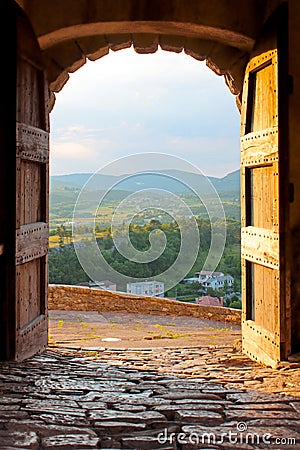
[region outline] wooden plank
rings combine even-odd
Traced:
[[[247,114],[248,106],[249,76],[249,72],[250,71],[246,70],[244,78],[243,88],[242,97],[241,117],[240,128],[240,136],[244,136],[246,134]]]
[[[26,205],[27,207],[29,206],[25,204],[26,194],[26,188],[25,190],[26,182],[26,172],[24,162],[23,160],[18,161],[18,158],[17,161],[17,165],[19,162],[20,172],[20,183],[19,190],[20,188],[19,202],[20,202],[17,209],[18,210],[19,220],[19,227],[24,224],[26,223],[25,217],[26,213]]]
[[[41,163],[48,163],[49,159],[49,133],[41,129],[22,123],[17,123],[16,128],[16,133],[17,151],[16,156],[22,159],[28,160]]]
[[[47,254],[48,250],[48,224],[41,222],[31,224],[22,226],[16,230],[16,264],[23,264],[34,259],[39,258]]]
[[[247,289],[250,287],[247,285],[246,278],[246,265],[247,261],[243,258],[242,257],[241,262],[242,273],[241,276],[242,298],[242,320],[246,320],[247,316]]]
[[[42,203],[41,205],[42,199],[41,195],[42,183],[42,165],[35,163],[29,163],[30,166],[29,171],[30,169],[31,176],[28,187],[29,191],[27,195],[28,201],[30,197],[31,209],[30,214],[27,215],[27,219],[25,223],[45,222],[42,219]]]
[[[241,156],[241,165],[247,167],[252,167],[264,165],[279,161],[278,160],[278,127],[268,129],[249,133],[241,138],[240,142]]]
[[[274,185],[277,180],[274,176],[274,169],[272,165],[265,166],[247,169],[246,184],[245,211],[246,209],[246,225],[253,226],[259,228],[263,228],[276,231],[274,224],[277,220],[277,212],[274,210],[278,207],[275,201],[275,190]]]
[[[273,229],[275,232],[279,232],[279,206],[280,208],[279,199],[280,199],[279,192],[279,162],[277,162],[273,164],[273,181],[272,185],[273,189],[273,209],[272,213],[273,221]]]
[[[24,160],[21,160],[20,167],[20,187],[19,210],[18,214],[20,215],[19,220],[20,225],[23,225],[32,223],[45,221],[42,215],[43,210],[42,199],[42,185],[46,183],[42,175],[43,169],[46,165]]]
[[[42,257],[17,266],[16,276],[18,287],[23,287],[19,293],[18,300],[19,311],[17,323],[17,330],[21,329],[37,317],[41,315],[41,270],[42,266],[41,261]]]
[[[42,352],[47,346],[48,323],[48,319],[47,315],[42,314],[34,319],[20,330],[18,332],[16,340],[16,351],[15,358],[17,361],[21,361],[27,358],[33,354],[38,352]]]
[[[241,176],[240,183],[240,187],[241,193],[240,191],[241,205],[241,225],[242,227],[246,227],[247,223],[246,222],[247,217],[246,216],[247,213],[246,208],[246,171],[245,167],[241,167],[240,172],[241,173],[240,178]]]
[[[46,132],[50,133],[50,94],[49,86],[47,78],[46,70],[44,69],[40,74],[41,91],[40,100],[40,109],[42,117],[42,126],[41,128]],[[49,141],[48,143],[48,156],[49,154]]]
[[[278,304],[277,300],[279,295],[279,282],[278,284],[279,271],[267,267],[259,264],[252,263],[252,268],[254,283],[255,323],[258,327],[262,327],[266,332],[275,333],[277,329],[277,314]]]
[[[280,339],[276,332],[271,332],[263,327],[259,325],[255,322],[250,320],[245,320],[247,321],[242,320],[242,326],[246,333],[251,333],[252,335],[252,339],[258,343],[258,345],[262,346],[265,339],[267,348],[274,347],[278,349],[280,348]]]
[[[21,162],[20,158],[16,158],[16,209],[15,207],[16,215],[16,223],[15,225],[16,229],[20,228],[20,227],[23,222],[22,221],[22,213],[21,209],[22,199],[22,190],[21,188],[22,184],[21,166]]]
[[[251,75],[254,77],[253,83],[254,85],[254,90],[255,100],[253,103],[252,118],[251,131],[258,131],[267,129],[278,125],[277,91],[277,64],[272,63],[271,59],[268,65],[264,66]]]
[[[264,66],[270,62],[273,64],[273,63],[277,63],[277,49],[272,49],[272,50],[262,53],[257,56],[251,58],[250,62],[248,64],[246,71],[249,72],[256,70]]]
[[[18,61],[17,82],[17,88],[18,92],[17,101],[17,121],[20,123],[26,123],[29,125],[39,128],[43,128],[43,114],[41,111],[40,95],[41,91],[41,80],[43,77],[43,73],[36,70],[31,64],[21,59]]]
[[[21,280],[21,271],[19,270],[21,266],[16,266],[16,276],[15,280],[16,284],[16,296],[16,315],[15,322],[16,320],[15,328],[17,331],[20,327],[22,322],[23,323],[27,323],[26,322],[27,317],[26,306],[22,300],[22,297],[24,290],[23,280]]]
[[[41,314],[48,316],[48,282],[49,284],[48,275],[48,255],[47,253],[44,257],[40,258],[40,268],[41,272],[40,279],[40,310]]]
[[[278,126],[278,106],[277,95],[278,97],[277,49],[262,53],[258,56],[251,58],[246,69],[243,88],[241,120],[241,127],[240,132],[242,137],[250,132],[258,131]]]
[[[249,226],[249,227],[242,228],[241,233],[242,257],[252,262],[263,265],[270,268],[278,270],[279,268],[279,234],[272,231]]]
[[[28,279],[28,318],[27,323],[29,323],[41,314],[41,263],[40,258],[29,261],[27,264],[21,264],[21,269],[26,273],[24,274]]]
[[[242,321],[242,340],[243,352],[247,354],[250,358],[267,365],[272,367],[276,367],[281,358],[280,351],[280,344],[278,338],[265,330],[261,327],[257,326],[254,321]]]

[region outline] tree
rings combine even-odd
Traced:
[[[231,302],[229,305],[230,308],[238,309],[242,309],[242,304],[241,300],[238,300]]]
[[[94,232],[101,233],[101,238],[97,238],[97,242],[105,259],[112,268],[120,272],[133,277],[146,278],[154,277],[168,269],[176,260],[181,248],[181,231],[176,221],[161,224],[161,221],[153,220],[144,225],[131,224],[129,228],[130,239],[133,246],[140,251],[145,251],[149,249],[149,233],[157,229],[159,234],[164,233],[167,240],[167,245],[160,257],[147,264],[140,264],[129,261],[116,250],[111,232],[111,227],[102,228],[95,223]],[[49,252],[50,282],[59,282],[68,284],[72,278],[76,282],[83,281],[83,273],[76,263],[77,259],[73,246],[64,247],[65,240],[71,241],[70,231],[66,229],[64,225],[60,225],[56,231],[59,236],[60,251]],[[231,218],[229,224],[226,244],[222,258],[216,270],[232,275],[235,279],[234,290],[240,292],[241,267],[240,258],[240,221]],[[188,274],[183,274],[184,277],[191,277],[204,265],[210,246],[211,234],[210,219],[197,219],[200,236],[200,248],[194,265]],[[181,283],[177,285],[178,294],[200,296],[203,292],[202,285],[198,283],[188,284]],[[218,297],[223,297],[233,289],[225,285],[223,289],[216,291],[212,289],[207,289],[207,294]],[[83,234],[82,243],[87,232],[94,230],[89,225],[81,225],[79,232]],[[221,227],[224,223],[216,217],[214,223]],[[67,273],[73,271],[72,277]],[[90,238],[86,238],[87,246]],[[185,223],[189,226],[188,218]]]

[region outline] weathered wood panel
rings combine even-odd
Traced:
[[[242,257],[248,260],[265,266],[274,269],[278,270],[279,266],[279,234],[273,232],[266,229],[260,229],[255,227],[251,227],[242,228],[241,232],[242,252]]]
[[[252,57],[248,63],[244,80],[242,101],[241,118],[241,126],[240,131],[242,137],[249,133],[279,126],[278,125],[278,66],[277,47],[269,51],[264,51],[260,52],[256,49],[258,56]]]
[[[247,72],[250,73],[258,69],[260,69],[271,63],[273,64],[276,63],[277,65],[277,50],[276,46],[275,41],[275,39],[273,44],[274,48],[273,48],[268,51],[264,51],[260,52],[257,50],[255,51],[259,54],[254,56],[250,58],[250,60],[247,67]],[[273,76],[277,81],[277,74],[274,70]]]
[[[278,127],[273,128],[262,131],[249,133],[241,138],[241,143],[240,147],[241,151],[241,165],[243,166],[252,167],[265,165],[279,161],[278,160]]]
[[[43,62],[40,50],[35,36],[25,17],[21,16],[18,26],[18,57],[17,82],[16,167],[16,216],[15,249],[15,275],[16,279],[15,300],[15,309],[16,323],[13,331],[15,342],[15,359],[21,360],[44,349],[47,344],[47,284],[48,280],[47,269],[48,234],[48,197],[49,125],[48,102],[48,85],[43,68]]]
[[[41,315],[41,265],[41,259],[37,260],[33,260],[25,264],[18,266],[17,271],[17,283],[20,288],[19,297],[19,302],[17,328],[19,331],[32,321]]]
[[[250,77],[253,77],[252,84],[253,82],[253,89],[252,93],[253,97],[252,112],[251,131],[254,132],[264,130],[278,125],[277,91],[277,81],[276,77],[277,69],[277,64],[274,60],[269,60],[266,64],[259,68],[254,72],[250,72]]]
[[[272,335],[266,334],[266,331],[261,327],[256,326],[254,327],[251,326],[251,322],[247,321],[242,323],[242,327],[243,331],[242,336],[242,340],[243,348],[245,352],[250,358],[259,362],[263,362],[267,365],[272,367],[276,367],[280,358],[280,346],[278,342],[272,343],[274,341]]]
[[[17,338],[17,349],[15,359],[20,361],[31,356],[35,352],[39,349],[39,351],[43,351],[47,347],[48,331],[48,319],[47,315],[41,315],[24,327],[19,332]]]
[[[240,171],[240,188],[241,208],[241,225],[242,227],[246,227],[247,223],[247,212],[248,206],[247,208],[248,199],[248,195],[246,198],[246,184],[248,184],[248,181],[246,177],[246,171],[245,167],[241,166]]]
[[[280,158],[278,116],[278,64],[276,48],[265,52],[256,47],[256,56],[251,58],[246,70],[243,93],[241,119],[241,190],[242,228],[241,232],[242,260],[242,295],[243,311],[242,318],[243,350],[253,359],[274,366],[281,357],[281,343],[284,338],[280,323],[281,301],[281,285],[284,269],[280,255],[281,243],[281,236],[279,230],[279,210]],[[266,42],[273,42],[272,38]],[[265,48],[265,41],[261,47]]]
[[[42,173],[43,169],[41,165],[37,163],[33,163],[25,160],[20,160],[20,202],[18,212],[20,225],[43,221],[42,212]]]
[[[43,222],[37,222],[35,223],[21,226],[21,228],[16,230],[16,263],[17,265],[25,263],[37,258],[44,256],[48,251],[48,234],[49,230],[47,224]]]
[[[275,201],[275,183],[279,181],[275,179],[274,172],[274,165],[268,165],[249,169],[247,184],[248,207],[247,213],[248,217],[247,224],[259,228],[264,228],[272,230],[277,217],[277,204]]]
[[[49,133],[35,127],[33,127],[23,123],[17,123],[16,131],[17,151],[17,157],[35,162],[44,163],[48,163],[49,159]]]
[[[43,128],[43,117],[41,101],[41,81],[43,74],[27,61],[26,61],[19,57],[17,76],[17,88],[18,92],[17,101],[17,121],[23,123],[39,128]]]
[[[262,327],[266,332],[267,337],[267,332],[272,334],[272,339],[277,342],[278,340],[275,333],[277,332],[278,320],[277,316],[278,312],[276,297],[279,291],[278,276],[279,272],[265,266],[257,264],[252,264],[252,270],[254,293],[255,295],[253,305],[254,310],[253,313],[255,326]]]

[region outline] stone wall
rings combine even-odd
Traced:
[[[62,285],[49,285],[49,310],[73,310],[77,311],[118,312],[140,314],[167,315],[189,316],[207,319],[212,319],[227,324],[240,324],[241,320],[241,310],[219,307],[207,306],[185,303],[168,299],[153,297],[139,296],[117,292],[113,292],[97,290],[86,287],[82,287]]]

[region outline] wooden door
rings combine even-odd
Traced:
[[[243,311],[242,322],[243,350],[254,360],[274,366],[285,357],[288,350],[288,337],[287,314],[289,298],[286,280],[287,263],[284,248],[285,233],[288,219],[287,178],[287,147],[285,138],[286,118],[284,114],[285,93],[281,86],[285,75],[284,58],[279,42],[281,18],[272,21],[260,39],[246,69],[243,93],[241,127],[241,158],[242,256]]]
[[[5,272],[5,283],[2,287],[2,311],[5,317],[5,331],[1,332],[6,344],[2,346],[1,358],[21,360],[41,351],[47,346],[47,292],[48,288],[47,265],[48,237],[48,176],[49,142],[48,87],[37,39],[21,9],[14,5],[9,12],[15,15],[13,23],[16,23],[15,38],[16,61],[15,72],[12,76],[15,82],[15,93],[11,97],[11,101],[15,100],[14,147],[11,133],[1,156],[5,159],[6,173],[2,173],[7,182],[6,191],[1,184],[0,203],[3,207],[2,212],[6,219],[2,232],[3,252],[1,264]],[[6,195],[10,201],[5,202]]]

